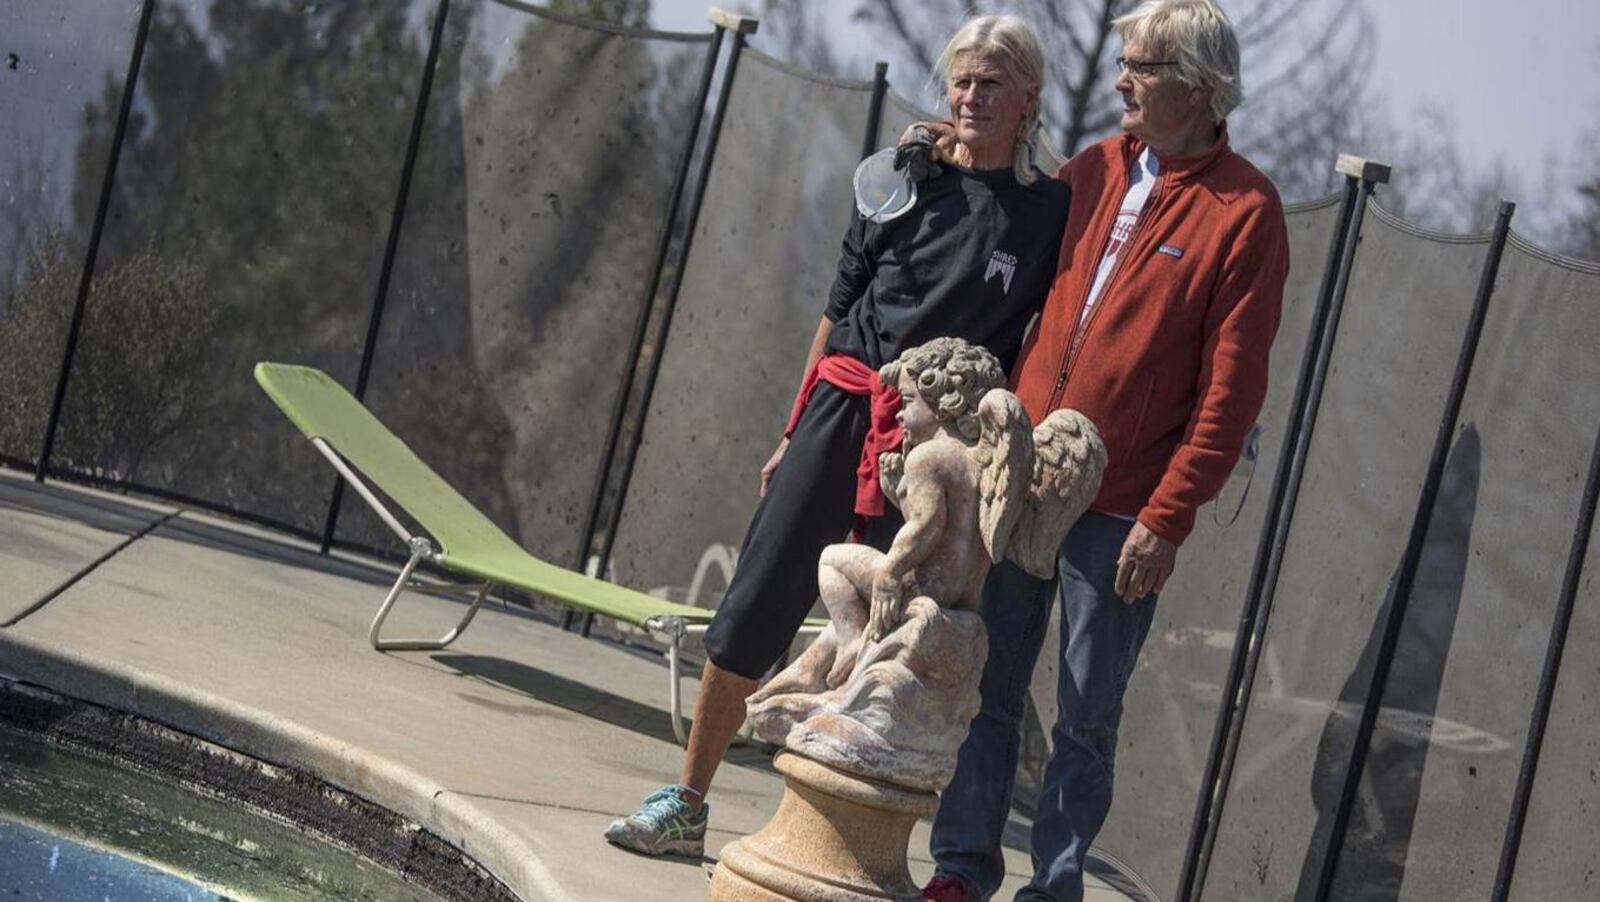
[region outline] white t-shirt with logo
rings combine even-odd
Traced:
[[[1080,329],[1087,320],[1105,285],[1116,266],[1118,255],[1131,236],[1159,173],[1159,161],[1147,146],[1130,168],[1128,189],[1123,199],[1104,255],[1098,267],[1093,284],[1080,318]]]

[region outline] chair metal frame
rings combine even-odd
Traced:
[[[410,555],[371,622],[368,632],[368,643],[377,651],[428,651],[446,648],[459,638],[468,627],[496,583],[489,581],[456,583],[446,582],[423,582],[415,578],[415,569],[424,562],[446,568],[450,566],[448,559],[430,538],[410,532],[342,456],[320,437],[311,437],[313,445],[408,548]],[[467,612],[454,627],[437,639],[409,638],[384,638],[381,634],[384,623],[399,598],[407,591],[425,595],[442,596],[475,593]],[[640,626],[652,636],[665,644],[669,673],[669,712],[674,736],[681,747],[688,744],[682,713],[682,642],[689,637],[703,638],[708,623],[697,623],[676,615],[656,615],[645,619]],[[799,631],[814,638],[822,627],[808,624]],[[750,735],[748,723],[743,734]]]

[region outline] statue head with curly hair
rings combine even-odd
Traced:
[[[884,384],[898,386],[902,396],[901,422],[906,428],[908,442],[913,443],[923,437],[911,435],[922,425],[918,420],[917,399],[926,405],[933,419],[927,428],[936,428],[939,423],[952,422],[957,433],[968,442],[976,442],[981,434],[976,412],[978,403],[988,391],[1006,386],[1007,381],[997,358],[988,350],[956,338],[938,338],[905,351],[894,361],[883,366],[878,373]]]

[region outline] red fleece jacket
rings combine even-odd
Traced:
[[[1269,348],[1277,330],[1288,264],[1288,238],[1281,203],[1270,180],[1229,148],[1225,128],[1217,144],[1199,156],[1161,161],[1161,171],[1134,232],[1082,330],[1079,318],[1128,186],[1129,168],[1143,148],[1132,136],[1117,136],[1080,152],[1057,175],[1071,186],[1073,199],[1054,282],[1039,323],[1021,352],[1013,377],[1016,392],[1036,423],[1051,410],[1070,406],[1098,424],[1110,457],[1093,510],[1136,518],[1157,535],[1180,545],[1192,530],[1197,509],[1216,495],[1232,470],[1265,397]]]

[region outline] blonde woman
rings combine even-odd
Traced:
[[[1040,92],[1046,67],[1033,30],[1014,16],[985,16],[968,20],[948,43],[940,61],[953,127],[952,164],[919,185],[917,202],[910,211],[886,224],[856,219],[847,232],[825,313],[811,341],[805,375],[787,429],[761,473],[761,500],[747,533],[734,577],[705,638],[707,656],[680,781],[651,794],[634,814],[610,825],[606,839],[643,854],[701,856],[709,809],[705,802],[715,770],[745,717],[745,704],[759,680],[786,649],[818,595],[818,558],[824,546],[841,540],[854,524],[859,539],[883,549],[899,527],[899,517],[885,508],[875,471],[878,454],[898,443],[896,387],[881,385],[876,372],[906,349],[949,335],[986,347],[1007,367],[1018,357],[1027,323],[1039,310],[1051,284],[1066,218],[1068,191],[1034,167]]]

